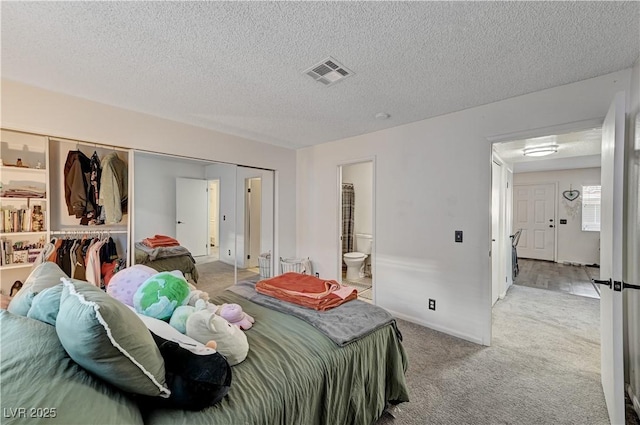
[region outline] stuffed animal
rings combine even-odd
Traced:
[[[133,307],[133,297],[138,288],[147,280],[158,273],[155,269],[141,264],[137,264],[119,271],[112,277],[106,291],[109,295],[127,305]]]
[[[231,324],[225,319],[207,308],[207,303],[200,299],[196,304],[195,311],[186,319],[186,335],[204,344],[212,340],[217,343],[216,350],[223,355],[231,366],[238,364],[246,358],[249,348],[248,341],[246,336],[239,327]]]
[[[186,335],[186,323],[189,316],[195,312],[195,307],[189,305],[184,306],[180,306],[175,309],[169,321],[170,325],[181,333]]]
[[[186,304],[188,300],[190,291],[189,285],[182,275],[178,275],[170,272],[162,272],[152,276],[143,283],[136,291],[133,297],[133,305],[138,313],[142,314],[162,320],[169,320],[177,307]]]
[[[205,301],[209,301],[209,294],[203,291],[196,289],[196,288],[193,284],[189,283],[188,282],[190,289],[189,297],[186,305],[195,306],[196,303],[198,299],[201,299]]]
[[[256,322],[254,318],[243,311],[241,306],[237,304],[224,304],[218,308],[217,314],[226,319],[230,323],[239,327],[243,330],[247,330],[251,328],[253,323]]]

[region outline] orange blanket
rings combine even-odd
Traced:
[[[341,284],[334,280],[324,280],[311,276],[293,272],[289,272],[275,277],[259,281],[256,285],[256,291],[263,294],[310,308],[317,310],[324,311],[342,304],[346,302],[357,298],[357,289]]]
[[[161,247],[180,246],[179,242],[175,239],[168,236],[162,235],[155,235],[154,237],[150,238],[143,239],[142,243],[147,246],[151,248]]]

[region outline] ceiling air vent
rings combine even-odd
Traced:
[[[328,58],[304,71],[304,72],[315,80],[327,86],[332,85],[354,74],[352,71],[345,67],[333,58],[329,57]]]

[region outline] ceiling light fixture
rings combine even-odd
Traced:
[[[545,146],[541,146],[525,148],[523,151],[523,155],[525,156],[540,157],[550,155],[556,153],[558,149],[558,145],[547,145]]]

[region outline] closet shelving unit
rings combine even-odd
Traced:
[[[45,136],[24,132],[1,129],[0,134],[0,181],[3,195],[9,189],[31,187],[43,192],[44,197],[22,197],[4,196],[0,197],[0,240],[8,249],[2,252],[0,268],[1,291],[8,294],[13,283],[17,280],[24,281],[28,275],[32,266],[28,259],[35,257],[36,251],[21,250],[14,255],[12,247],[18,244],[24,246],[42,244],[49,238],[49,201],[48,144]],[[34,221],[35,207],[39,207],[42,215],[36,224]],[[21,223],[16,220],[19,214]],[[23,261],[26,254],[27,260]]]

